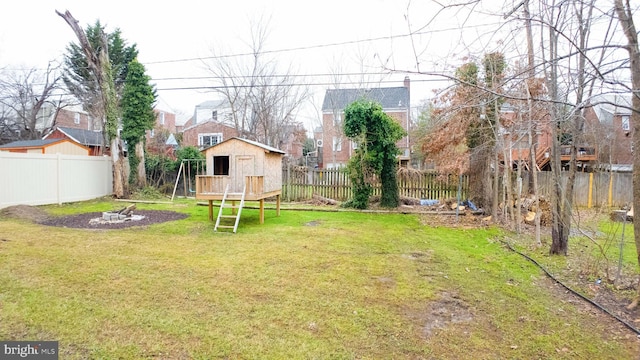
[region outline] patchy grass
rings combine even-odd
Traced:
[[[213,224],[207,221],[207,209],[184,200],[173,205],[138,204],[138,209],[169,209],[190,214],[188,219],[140,228],[100,231],[46,227],[11,219],[0,219],[0,339],[11,340],[37,339],[59,340],[63,359],[108,358],[448,358],[494,359],[499,358],[582,358],[619,359],[636,357],[639,350],[638,340],[607,319],[564,300],[538,269],[517,255],[504,249],[496,239],[502,235],[497,229],[457,229],[424,226],[417,215],[336,212],[283,211],[278,219],[273,211],[267,211],[265,224],[259,225],[257,210],[244,209],[238,234],[213,233]],[[101,200],[67,205],[43,207],[52,215],[113,210],[123,204]]]

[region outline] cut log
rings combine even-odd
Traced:
[[[321,195],[313,194],[312,199],[313,197],[313,202],[317,204],[333,205],[337,205],[338,203],[336,200],[320,196]]]
[[[134,210],[136,209],[136,205],[134,204],[132,204],[128,206],[116,212],[116,213],[127,216],[131,216]]]
[[[532,211],[528,211],[525,215],[524,217],[524,221],[525,223],[530,225],[534,225],[534,221],[535,219],[536,213]]]

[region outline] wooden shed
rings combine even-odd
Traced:
[[[0,145],[0,151],[20,153],[54,154],[60,153],[66,155],[89,155],[90,151],[89,148],[69,139],[63,138],[58,138],[54,139],[32,140],[21,141],[17,141],[4,145]]]
[[[196,199],[209,201],[209,218],[213,221],[213,200],[221,201],[221,206],[215,228],[217,231],[225,202],[229,200],[238,211],[234,233],[237,225],[244,200],[260,202],[260,223],[264,223],[264,199],[276,196],[276,210],[278,216],[280,211],[280,198],[282,191],[282,158],[285,153],[278,149],[250,140],[234,137],[202,150],[206,159],[206,175],[200,175],[196,177]],[[240,207],[235,206],[236,201],[240,201]]]

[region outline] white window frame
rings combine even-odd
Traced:
[[[334,127],[341,127],[342,125],[342,114],[339,110],[338,112],[334,113]]]
[[[342,142],[340,137],[333,136],[333,146],[332,148],[334,152],[337,152],[342,151]]]
[[[74,124],[80,124],[80,114],[78,113],[74,113]]]
[[[628,115],[622,115],[621,118],[621,124],[622,130],[627,131],[631,130],[630,129],[630,116]]]
[[[223,137],[222,133],[201,133],[203,134],[198,134],[198,146],[205,147],[212,146],[219,143],[223,141]],[[211,142],[213,141],[207,141],[209,142],[205,144],[204,138],[209,138],[209,139],[213,138],[217,138],[217,142],[213,143]]]
[[[159,121],[160,125],[165,125],[165,114],[164,112],[160,112],[159,115]]]
[[[152,139],[155,135],[155,129],[151,129],[150,132],[150,136]]]

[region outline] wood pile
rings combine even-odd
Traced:
[[[526,224],[531,225],[535,225],[535,217],[537,212],[540,212],[540,226],[546,226],[551,223],[551,205],[544,197],[540,197],[538,202],[539,204],[538,208],[536,208],[536,201],[535,197],[531,196],[526,198],[522,198],[520,201],[520,207],[523,220]]]

